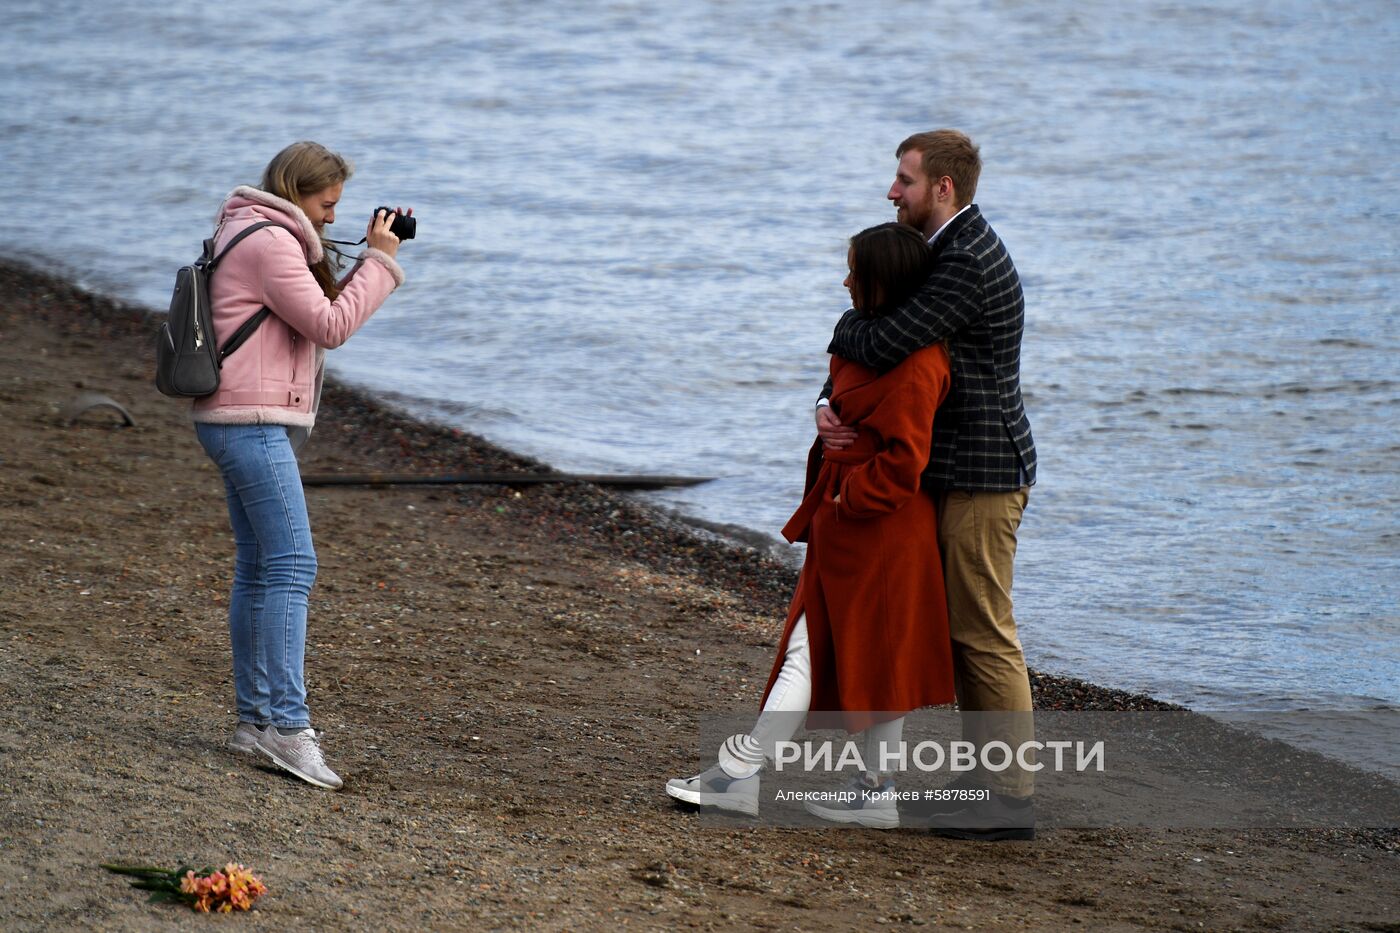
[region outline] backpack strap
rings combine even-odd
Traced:
[[[264,320],[273,312],[265,306],[245,321],[229,339],[219,351],[219,361],[221,365],[225,358],[239,348],[253,333]]]
[[[236,235],[232,239],[217,256],[210,260],[206,266],[206,271],[211,271],[232,248],[252,233],[260,229],[271,226],[283,226],[273,221],[261,221],[246,227]]]
[[[264,306],[240,326],[219,351],[218,356],[220,364],[229,355],[238,349],[254,332],[272,312]],[[219,254],[205,263],[205,275],[211,274],[214,268],[230,250],[245,238],[254,232],[265,227],[282,225],[272,221],[262,221],[248,226],[235,235]],[[205,253],[212,252],[212,240],[209,240]]]

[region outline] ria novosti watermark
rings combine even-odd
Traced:
[[[859,800],[896,804],[901,814],[931,803],[988,801],[993,794],[1033,795],[1039,828],[1144,827],[1158,829],[1229,828],[1380,828],[1400,826],[1400,709],[1366,711],[1202,714],[1185,711],[979,713],[924,709],[903,717],[902,728],[878,742],[871,739],[881,730],[857,731],[873,723],[890,729],[893,713],[842,714],[858,723],[854,728],[830,717],[793,714],[760,758],[758,820],[769,825],[827,825],[813,818],[807,804]],[[753,714],[709,715],[702,720],[692,774],[714,764],[719,749],[739,748],[754,725]]]
[[[961,740],[944,743],[927,740],[912,744],[902,741],[891,747],[881,741],[872,755],[857,741],[782,741],[775,743],[772,761],[775,772],[781,772],[795,765],[804,772],[822,771],[828,773],[852,770],[860,772],[901,773],[913,770],[928,773],[948,771],[954,774],[977,771],[997,774],[1015,769],[1036,773],[1048,767],[1039,752],[1052,752],[1054,771],[1106,771],[1106,740],[1092,742],[1060,740],[1044,742],[1029,739],[1014,746],[1004,741],[994,739],[983,743]],[[1066,754],[1074,751],[1072,759]]]

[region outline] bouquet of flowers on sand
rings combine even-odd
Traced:
[[[103,864],[103,868],[114,873],[130,876],[132,887],[152,892],[149,901],[174,901],[186,904],[196,911],[228,913],[237,910],[250,910],[254,900],[268,891],[266,885],[243,865],[230,862],[220,870],[207,868],[197,871],[184,866],[174,870],[152,867]]]

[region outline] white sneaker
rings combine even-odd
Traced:
[[[256,756],[260,754],[257,743],[262,730],[258,727],[248,722],[240,721],[225,745],[231,751],[242,754]]]
[[[873,828],[889,829],[899,827],[899,815],[895,798],[893,781],[889,779],[878,785],[871,784],[862,775],[833,794],[831,799],[819,803],[810,800],[803,803],[809,813],[831,822],[852,824]]]
[[[736,779],[726,774],[721,765],[717,764],[692,778],[668,780],[666,787],[667,794],[683,802],[753,816],[758,815],[758,800],[760,781],[758,774]]]
[[[340,777],[325,764],[315,731],[310,727],[288,736],[282,736],[276,727],[268,726],[257,738],[257,748],[269,757],[279,766],[305,781],[319,787],[334,790],[340,789],[343,783]]]

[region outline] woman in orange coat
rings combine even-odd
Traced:
[[[934,415],[950,386],[950,364],[944,347],[935,345],[915,353],[884,375],[838,356],[831,359],[832,403],[844,423],[857,429],[857,441],[845,450],[827,451],[799,507],[782,531],[788,541],[808,540],[808,550],[757,724],[749,733],[726,740],[718,764],[693,778],[668,781],[667,793],[684,802],[749,814],[757,813],[759,772],[779,742],[790,740],[810,711],[809,725],[864,731],[866,773],[859,779],[867,789],[893,789],[879,774],[881,745],[897,755],[904,713],[921,707],[951,703],[954,699],[950,638],[933,500],[920,492],[920,478],[929,456]],[[932,260],[925,239],[912,228],[891,222],[861,232],[850,240],[848,285],[856,309],[876,317],[914,292],[927,278]],[[807,807],[811,812],[831,820],[885,827],[899,825],[892,794],[857,795],[851,803]]]

